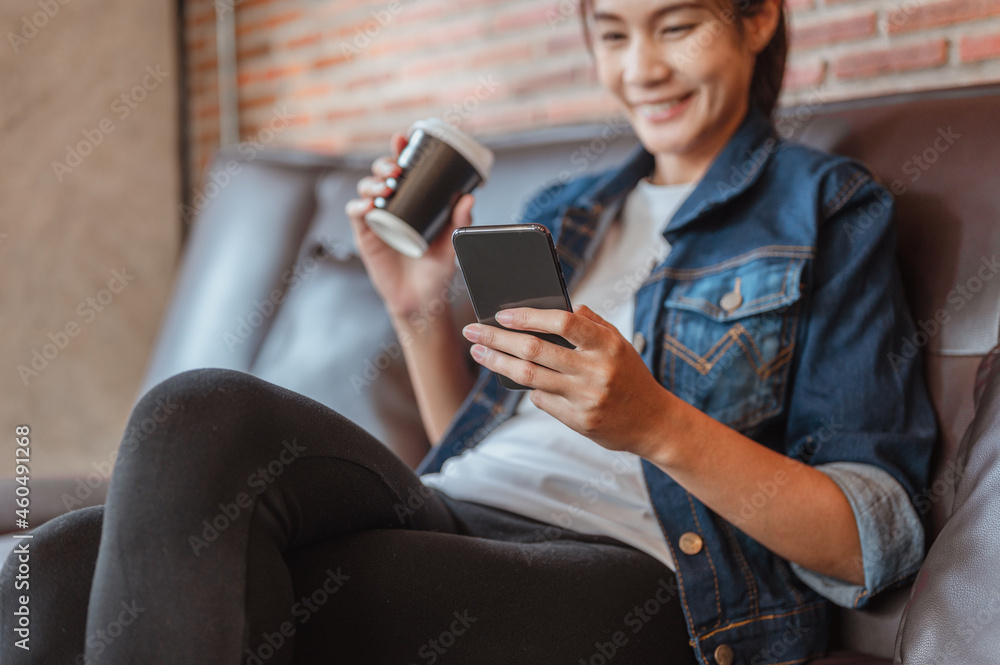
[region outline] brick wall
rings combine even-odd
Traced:
[[[186,0],[187,43],[189,50],[190,133],[192,162],[197,179],[218,143],[214,25],[216,5],[237,17],[241,134],[251,151],[266,145],[296,146],[338,154],[375,154],[385,152],[391,131],[403,131],[415,118],[440,115],[480,136],[605,119],[617,107],[597,82],[580,34],[576,0],[213,0]],[[793,42],[781,104],[808,103],[1000,80],[1000,0],[788,0]]]

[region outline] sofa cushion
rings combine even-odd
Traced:
[[[983,390],[974,419],[961,443],[956,460],[963,472],[956,487],[952,513],[929,553],[915,581],[912,596],[905,608],[895,646],[895,661],[911,665],[937,665],[941,663],[1000,663],[1000,563],[1000,503],[996,500],[1000,493],[1000,362],[996,362],[999,347],[984,362]]]

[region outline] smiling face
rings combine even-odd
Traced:
[[[600,82],[618,99],[643,145],[657,158],[653,183],[666,184],[690,182],[699,179],[742,121],[748,108],[756,55],[768,44],[778,24],[779,0],[765,0],[755,17],[740,17],[730,0],[585,0],[591,44]]]

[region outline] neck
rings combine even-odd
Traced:
[[[650,178],[650,183],[658,185],[668,185],[688,183],[700,180],[705,174],[712,163],[738,129],[746,115],[748,106],[744,105],[741,113],[731,115],[725,126],[712,130],[712,138],[694,151],[682,153],[658,153],[654,155],[656,167]]]

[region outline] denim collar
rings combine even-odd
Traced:
[[[775,130],[769,119],[755,105],[751,105],[735,133],[713,161],[703,178],[676,212],[664,233],[667,238],[711,210],[736,197],[752,185],[773,153],[777,143]],[[589,190],[581,195],[570,208],[579,214],[580,222],[593,233],[600,212],[610,207],[619,205],[640,179],[652,173],[655,167],[655,158],[640,142],[629,154],[622,166],[607,171],[600,176]]]

